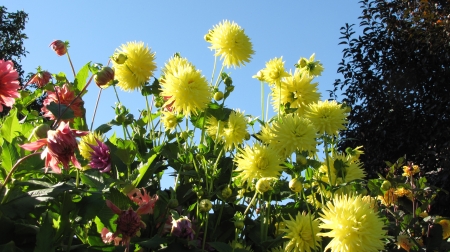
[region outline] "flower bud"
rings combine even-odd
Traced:
[[[64,42],[60,40],[54,40],[49,46],[53,47],[52,48],[56,53],[59,56],[65,55],[67,53],[68,43],[69,42]]]
[[[246,131],[244,138],[244,139],[248,141],[249,140],[250,140],[251,135],[247,132]]]
[[[233,92],[234,90],[234,86],[232,85],[226,87],[226,92]]]
[[[298,192],[302,191],[303,187],[301,181],[296,178],[292,179],[289,183],[289,188],[294,192],[298,193]]]
[[[168,203],[168,207],[170,208],[174,208],[178,207],[179,204],[177,199],[170,199]]]
[[[98,87],[103,88],[105,88],[109,86],[114,80],[114,71],[111,67],[105,66],[107,67],[104,67],[96,74],[94,79]]]
[[[240,220],[239,221],[235,221],[234,224],[235,228],[240,229],[238,230],[242,230],[244,227],[244,222]]]
[[[303,165],[306,165],[307,164],[307,160],[303,155],[299,154],[297,154],[296,157],[296,163]]]
[[[113,61],[118,64],[123,64],[127,60],[127,56],[124,54],[121,53],[117,54],[117,53],[113,55],[112,58]]]
[[[391,183],[387,180],[386,180],[382,183],[381,188],[382,190],[386,191],[390,189],[391,187]]]
[[[199,204],[199,208],[200,212],[209,212],[211,210],[212,206],[212,205],[211,201],[207,199],[202,199],[204,200],[201,200]]]
[[[271,179],[269,178],[260,178],[256,184],[256,190],[260,193],[264,193],[271,189],[272,189],[270,183]]]
[[[46,138],[47,138],[47,132],[52,129],[51,128],[49,125],[45,124],[42,124],[34,128],[32,135],[39,139]]]
[[[227,86],[231,86],[233,82],[231,77],[226,77],[224,80],[224,82],[226,85]]]
[[[262,71],[260,71],[262,70],[258,71],[256,75],[252,76],[252,78],[255,78],[259,80],[260,81],[264,81],[264,76]]]
[[[225,187],[221,192],[221,196],[225,199],[227,199],[232,195],[232,191],[229,187]]]
[[[223,92],[219,91],[214,94],[214,98],[217,102],[218,101],[222,100],[224,96]]]

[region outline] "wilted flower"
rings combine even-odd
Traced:
[[[60,40],[55,40],[49,45],[56,53],[59,56],[65,55],[69,46],[69,42],[64,42]]]
[[[446,239],[450,237],[450,220],[446,219],[442,219],[437,223],[441,225],[443,232],[443,239]]]
[[[404,174],[403,172],[402,176],[407,177],[413,176],[415,174],[420,172],[420,169],[418,165],[413,165],[409,166],[403,166],[403,168]]]
[[[111,236],[116,237],[120,234],[122,235],[122,244],[126,247],[126,251],[129,251],[129,246],[131,238],[137,235],[138,231],[142,228],[146,227],[145,223],[141,221],[141,216],[130,207],[128,210],[122,210],[113,204],[110,200],[106,200],[107,205],[114,213],[118,215],[118,219],[114,222],[117,224],[116,232]]]
[[[289,77],[289,73],[285,70],[284,66],[284,62],[282,61],[282,57],[278,58],[275,58],[268,61],[265,68],[261,70],[262,74],[263,77],[266,82],[272,85],[273,84],[279,84],[284,77]]]
[[[101,232],[102,241],[107,244],[114,242],[114,245],[117,246],[119,245],[123,238],[115,236],[114,233],[111,232],[105,227],[104,226]]]
[[[126,42],[128,43],[121,45],[120,49],[116,49],[116,54],[122,54],[126,56],[126,61],[122,62],[113,60],[113,64],[115,72],[115,76],[118,81],[118,85],[122,90],[127,91],[132,91],[136,89],[141,88],[149,80],[153,73],[156,68],[155,57],[155,53],[150,51],[152,50],[142,42]]]
[[[46,169],[51,168],[54,172],[59,173],[62,171],[58,165],[61,162],[65,170],[69,168],[69,162],[72,162],[73,165],[78,168],[81,168],[81,166],[77,159],[75,155],[75,151],[78,146],[77,142],[75,137],[85,135],[89,133],[87,131],[83,131],[73,130],[69,128],[69,123],[62,122],[56,130],[49,130],[47,133],[47,138],[40,139],[35,142],[21,145],[22,148],[30,151],[37,150],[41,148],[47,146],[44,150],[41,155],[42,159],[46,158],[45,165]]]
[[[320,228],[330,230],[329,232],[319,233],[318,235],[332,238],[331,242],[325,247],[325,250],[349,252],[352,251],[360,251],[363,247],[365,251],[379,251],[384,249],[384,244],[383,239],[387,237],[384,228],[383,220],[362,199],[361,196],[346,196],[335,196],[332,201],[327,202],[326,206],[321,209],[323,213],[319,213],[321,217],[322,224],[319,225]]]
[[[299,67],[301,71],[306,72],[310,75],[313,76],[320,76],[324,68],[320,61],[314,61],[315,57],[315,56],[314,52],[310,57],[309,59],[303,58],[300,59],[297,64],[297,67]]]
[[[410,239],[408,236],[403,234],[404,235],[401,235],[397,236],[397,244],[399,250],[401,248],[409,252],[410,250],[414,245],[414,244]]]
[[[44,117],[48,117],[51,121],[57,119],[47,107],[49,105],[53,102],[59,104],[70,107],[74,114],[74,117],[83,117],[85,112],[84,107],[84,101],[79,97],[76,98],[76,96],[74,92],[70,90],[69,84],[65,83],[62,87],[54,86],[55,92],[49,91],[47,93],[47,97],[44,99],[43,104],[44,105],[41,109]]]
[[[413,199],[413,195],[411,190],[406,189],[402,187],[399,188],[394,191],[394,194],[398,196],[398,197],[402,197],[406,196],[407,198],[411,200]]]
[[[236,23],[225,20],[217,25],[211,30],[207,33],[207,42],[211,43],[211,47],[208,48],[216,51],[215,56],[221,56],[221,59],[224,59],[223,64],[228,67],[232,66],[236,67],[240,67],[246,63],[250,62],[251,57],[254,52],[249,37],[245,34],[243,29]]]
[[[181,113],[187,116],[198,113],[198,111],[204,111],[212,98],[212,94],[205,76],[201,75],[201,72],[191,65],[185,63],[181,64],[170,71],[174,74],[166,74],[164,77],[164,81],[160,83],[162,89],[161,96],[167,96],[168,100],[165,102],[164,107],[170,104],[173,112],[177,113]]]
[[[91,168],[97,169],[102,173],[111,171],[111,161],[110,150],[108,146],[102,141],[96,138],[96,140],[95,138],[96,143],[95,145],[89,144],[89,145],[92,150],[90,153],[91,155],[89,164]]]
[[[320,230],[319,225],[319,221],[311,216],[310,213],[303,212],[302,214],[298,213],[295,219],[289,214],[290,220],[284,220],[286,227],[281,230],[287,233],[283,238],[288,238],[289,240],[286,245],[286,251],[300,252],[305,251],[313,251],[320,246],[321,237],[317,236]]]
[[[194,240],[195,234],[195,232],[192,226],[191,220],[189,219],[185,216],[184,216],[180,218],[172,221],[172,228],[171,233],[172,235],[180,238],[184,238],[190,240]]]
[[[151,192],[147,193],[145,188],[142,189],[143,193],[138,189],[135,188],[135,189],[128,193],[129,198],[139,205],[139,207],[136,212],[141,215],[144,214],[153,214],[154,212],[154,208],[156,203],[159,198],[157,194],[154,194],[151,198],[150,193]]]
[[[239,178],[244,182],[248,182],[248,186],[252,185],[251,184],[252,180],[257,179],[264,177],[279,177],[282,170],[281,161],[275,150],[273,148],[263,145],[259,143],[255,143],[252,147],[247,146],[238,153],[235,158],[235,162],[237,163],[237,167],[236,172],[239,172],[238,178]]]
[[[14,68],[14,64],[11,60],[5,61],[0,59],[0,112],[4,111],[3,110],[3,106],[12,107],[15,102],[15,98],[19,98],[18,88],[19,90],[19,81],[17,80],[19,76],[18,73]]]
[[[387,206],[395,205],[397,202],[398,197],[397,196],[395,193],[395,189],[393,188],[391,188],[385,192],[383,196],[378,196],[378,199],[382,202],[380,203],[384,205]]]
[[[323,102],[319,101],[316,103],[310,104],[308,109],[306,112],[306,117],[310,119],[315,126],[317,131],[321,134],[337,135],[339,131],[346,128],[345,124],[347,123],[347,114],[343,108],[335,101],[329,101],[327,100]]]
[[[42,88],[44,86],[49,83],[49,82],[52,77],[50,72],[44,70],[44,71],[39,67],[38,67],[36,75],[35,73],[32,78],[25,84],[23,88],[29,84],[33,84],[37,85],[38,88]]]

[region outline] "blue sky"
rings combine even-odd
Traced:
[[[156,60],[159,70],[176,51],[189,59],[209,80],[212,73],[214,57],[203,37],[209,29],[223,20],[235,21],[243,28],[252,41],[255,52],[252,61],[244,67],[233,69],[225,69],[233,78],[235,90],[225,104],[230,108],[237,108],[255,116],[260,115],[260,82],[250,77],[264,67],[266,62],[275,57],[283,57],[287,69],[294,69],[294,65],[300,57],[309,57],[313,52],[326,68],[321,77],[316,78],[323,100],[329,98],[328,91],[336,78],[342,78],[336,71],[341,60],[343,46],[339,46],[340,29],[346,23],[357,24],[361,10],[357,1],[223,1],[47,1],[29,1],[3,0],[2,5],[6,6],[9,12],[23,10],[30,15],[25,32],[29,38],[24,42],[29,55],[21,61],[25,72],[34,72],[38,66],[53,73],[64,72],[71,77],[71,71],[66,56],[58,57],[48,46],[55,39],[70,41],[70,54],[76,71],[89,61],[105,64],[116,48],[129,41],[143,41],[156,52]],[[112,107],[116,100],[112,89],[107,89],[102,95],[94,127],[113,119],[114,113]],[[136,91],[131,93],[119,92],[120,100],[136,115],[145,105],[143,97]],[[88,87],[88,94],[84,96],[87,119],[89,126],[98,90],[95,84]],[[159,71],[154,75],[159,77]]]

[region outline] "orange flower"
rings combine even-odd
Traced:
[[[35,84],[39,87],[37,88],[41,88],[47,84],[50,80],[52,78],[51,73],[50,73],[47,71],[42,71],[39,66],[37,70],[37,72],[25,85],[24,87],[29,84]]]
[[[420,172],[419,166],[417,165],[414,165],[410,166],[403,166],[403,168],[404,174],[403,172],[402,176],[407,177],[413,176],[415,174]]]
[[[65,55],[67,53],[68,43],[69,42],[64,42],[60,40],[55,40],[49,45],[56,53],[59,56]]]
[[[69,86],[66,82],[62,87],[55,86],[55,92],[49,91],[47,96],[43,103],[44,106],[41,109],[44,117],[47,117],[52,120],[56,119],[55,115],[53,115],[51,111],[46,108],[52,102],[58,103],[66,106],[70,105],[70,109],[74,112],[74,117],[80,117],[84,116],[85,111],[83,106],[85,102],[79,97],[76,98],[76,96],[74,92],[70,90]]]
[[[69,169],[69,164],[71,161],[73,165],[81,170],[81,166],[77,159],[75,155],[75,151],[78,146],[77,142],[75,137],[85,135],[89,132],[85,131],[81,131],[70,129],[68,124],[62,122],[56,130],[49,130],[47,133],[47,138],[40,139],[35,142],[26,144],[19,146],[26,150],[31,150],[29,151],[37,150],[43,147],[46,147],[42,153],[41,156],[42,159],[46,158],[45,164],[46,170],[50,167],[53,171],[57,173],[62,173],[58,163],[61,163],[65,169]]]
[[[19,89],[18,72],[14,68],[14,64],[12,61],[8,61],[0,60],[0,112],[4,111],[3,110],[3,106],[12,107],[15,102],[15,98],[19,97],[18,89]]]

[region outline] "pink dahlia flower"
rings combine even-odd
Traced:
[[[55,86],[55,92],[49,91],[46,93],[48,94],[43,103],[44,106],[41,109],[44,117],[47,117],[52,120],[56,119],[55,115],[53,115],[51,111],[46,108],[52,102],[58,103],[66,106],[70,105],[70,109],[74,112],[74,117],[80,117],[84,116],[84,101],[79,97],[76,98],[76,96],[74,92],[70,90],[69,86],[66,82],[62,87]]]
[[[139,214],[153,214],[155,205],[158,199],[158,195],[156,194],[151,197],[150,195],[151,194],[146,192],[145,188],[143,188],[143,195],[139,189],[135,189],[128,193],[129,198],[139,205],[139,207],[136,212]]]
[[[39,87],[37,88],[41,88],[44,86],[49,83],[49,82],[52,77],[50,72],[46,71],[41,71],[38,67],[38,72],[35,74],[33,76],[26,84],[25,86],[29,84],[35,84]]]
[[[42,159],[46,158],[45,162],[46,172],[49,167],[56,173],[61,173],[61,170],[58,163],[62,163],[64,169],[68,169],[70,161],[76,168],[81,168],[81,166],[77,159],[75,155],[75,151],[78,146],[76,139],[77,136],[82,136],[89,133],[86,131],[81,131],[70,129],[68,123],[62,122],[56,130],[49,130],[47,133],[47,138],[40,139],[35,142],[22,145],[21,146],[23,149],[32,151],[37,150],[41,148],[47,146],[44,150],[41,155]]]
[[[15,102],[15,98],[19,98],[18,88],[19,90],[18,72],[14,68],[14,63],[8,59],[8,61],[0,60],[0,112],[4,111],[3,110],[3,106],[12,107]]]

